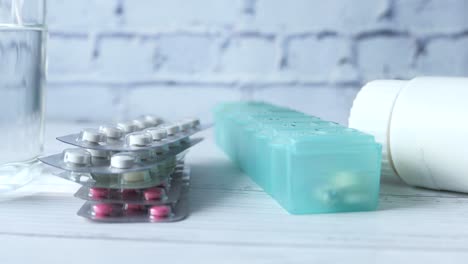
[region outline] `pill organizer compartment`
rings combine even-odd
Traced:
[[[293,213],[324,212],[359,211],[374,210],[378,204],[380,177],[380,146],[375,144],[355,141],[349,143],[336,138],[345,135],[327,134],[317,134],[313,133],[295,136],[277,137],[268,143],[270,159],[265,159],[265,171],[259,171],[260,176],[270,175],[269,192],[279,201]]]
[[[217,107],[215,111],[216,130],[215,135],[217,143],[240,168],[291,213],[295,214],[374,210],[378,203],[380,173],[381,146],[375,142],[373,137],[355,130],[292,110],[256,102],[226,103]]]

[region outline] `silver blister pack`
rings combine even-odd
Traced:
[[[113,223],[144,223],[148,222],[155,223],[174,222],[183,220],[189,215],[188,200],[186,196],[185,196],[173,204],[159,205],[124,204],[112,204],[104,203],[86,202],[77,213],[80,216],[96,222]]]
[[[74,134],[56,138],[61,141],[79,147],[65,150],[59,154],[38,158],[42,162],[51,166],[51,173],[61,178],[83,185],[75,194],[76,197],[87,201],[78,212],[78,215],[96,222],[124,223],[150,222],[171,222],[183,220],[189,215],[187,196],[190,184],[190,171],[184,162],[185,156],[189,148],[201,142],[203,138],[191,138],[192,135],[209,127],[200,125],[199,118],[186,118],[174,123],[167,123],[159,117],[147,115],[131,121],[101,126],[97,129],[84,129],[78,134]]]
[[[143,189],[119,189],[97,188],[90,188],[83,186],[75,193],[75,197],[85,200],[90,201],[103,203],[120,204],[156,205],[167,204],[171,204],[179,200],[183,193],[186,193],[189,186],[189,179],[181,177],[172,176],[168,185],[162,184],[155,187]]]
[[[122,174],[99,174],[79,173],[68,171],[64,171],[55,173],[56,176],[79,184],[91,188],[125,189],[141,189],[148,188],[164,184],[167,184],[173,171],[152,173],[151,171],[141,171]]]
[[[146,150],[168,146],[182,144],[191,136],[198,132],[210,127],[210,125],[200,125],[199,119],[185,119],[174,123],[167,123],[154,127],[144,128],[136,126],[132,126],[132,123],[123,123],[113,126],[102,126],[98,129],[91,128],[82,130],[81,133],[74,134],[58,137],[58,140],[81,148],[108,151],[131,151]]]
[[[187,169],[183,167],[184,162],[181,160],[172,166],[164,168],[161,170],[156,168],[152,170],[126,173],[122,174],[100,174],[78,173],[69,171],[65,171],[57,169],[53,174],[59,177],[79,184],[89,188],[125,189],[139,189],[150,188],[156,186],[167,186],[172,178],[183,179],[187,179]]]
[[[121,152],[115,153],[104,151],[96,151],[78,148],[74,149],[65,149],[62,153],[39,158],[42,162],[57,168],[64,170],[79,173],[100,174],[121,174],[142,171],[148,171],[156,168],[167,167],[171,167],[176,160],[180,160],[186,150],[202,141],[200,137],[188,141],[183,144],[165,149],[157,149],[133,152]]]

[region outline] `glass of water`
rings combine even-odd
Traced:
[[[43,144],[44,89],[45,81],[45,41],[46,37],[45,16],[45,0],[0,0],[0,192],[15,189],[27,183],[33,178],[34,174],[32,169],[36,159],[42,150]]]

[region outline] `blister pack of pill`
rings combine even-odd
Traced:
[[[42,162],[52,166],[63,170],[83,173],[104,174],[120,174],[129,172],[133,172],[149,170],[156,167],[164,166],[173,161],[176,156],[202,141],[202,139],[199,138],[195,139],[191,139],[185,144],[173,148],[161,149],[159,153],[147,150],[145,151],[109,153],[105,156],[93,157],[93,151],[85,149],[77,148],[66,149],[61,153],[40,158]]]
[[[142,223],[147,222],[154,223],[179,221],[185,219],[189,213],[187,197],[189,189],[190,171],[186,165],[179,164],[177,170],[170,175],[170,180],[154,187],[141,189],[133,189],[89,188],[81,187],[74,196],[87,201],[77,213],[80,216],[92,221],[98,222],[119,223]]]
[[[198,118],[188,118],[175,122],[165,122],[162,118],[146,115],[132,121],[100,126],[98,129],[84,129],[79,133],[56,138],[63,143],[75,146],[75,148],[68,148],[57,154],[39,158],[44,163],[55,169],[54,175],[83,185],[74,196],[87,201],[77,214],[93,221],[116,222],[170,222],[184,219],[188,213],[186,197],[189,188],[190,172],[184,162],[184,158],[189,148],[201,142],[203,138],[191,138],[191,136],[210,126],[202,126]]]
[[[174,203],[181,197],[183,193],[186,193],[189,186],[189,174],[183,171],[184,177],[177,176],[178,172],[175,172],[170,178],[170,180],[162,183],[154,187],[138,189],[122,188],[122,189],[95,187],[89,187],[83,186],[75,193],[75,197],[88,201],[110,203],[152,205]]]
[[[170,172],[164,173],[155,173],[148,171],[129,172],[120,174],[95,174],[64,171],[58,171],[54,174],[59,177],[79,184],[86,187],[93,188],[125,189],[138,189],[147,188],[158,185],[163,184],[169,180]]]
[[[126,122],[113,125],[107,125],[101,126],[97,129],[93,128],[88,128],[83,130],[79,133],[58,137],[59,141],[82,148],[106,151],[131,151],[155,149],[163,147],[176,148],[177,146],[189,143],[189,137],[196,133],[209,127],[208,125],[201,126],[199,119],[194,118],[180,120],[174,123],[164,123],[155,127],[150,127],[138,126],[133,123]]]
[[[121,223],[168,222],[174,222],[184,220],[188,215],[189,211],[187,197],[183,197],[173,204],[152,205],[130,204],[118,204],[106,203],[86,202],[78,212],[78,215],[87,219],[98,222]]]

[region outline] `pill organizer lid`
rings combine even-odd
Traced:
[[[408,81],[390,80],[377,80],[369,83],[362,88],[354,101],[349,118],[349,127],[354,128],[369,134],[374,135],[376,141],[382,144],[382,175],[398,177],[394,167],[389,148],[389,130],[393,107],[400,92],[406,85]]]
[[[318,145],[323,147],[319,150],[322,152],[338,148],[342,150],[358,150],[365,146],[369,145],[369,143],[374,143],[375,141],[373,136],[353,129],[335,129],[331,128],[313,129],[305,128],[307,129],[285,130],[279,130],[275,131],[275,135],[272,137],[273,141],[279,140],[284,143],[288,142],[288,145],[292,146],[295,152],[305,152],[309,153],[317,151]],[[288,138],[288,141],[284,140]]]

